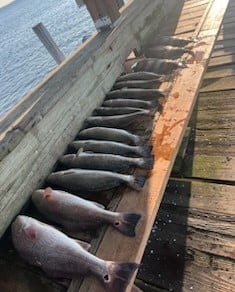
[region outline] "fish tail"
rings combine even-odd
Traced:
[[[162,75],[159,79],[160,82],[166,82],[170,80],[171,76],[170,74],[165,74],[167,75]]]
[[[153,157],[145,157],[147,158],[142,158],[141,160],[141,164],[140,162],[139,167],[143,168],[144,169],[151,170],[153,167],[154,160]]]
[[[179,60],[178,63],[178,68],[188,68],[187,64],[186,64],[185,60]]]
[[[107,264],[107,272],[103,277],[103,281],[106,291],[113,292],[125,292],[137,268],[138,269],[139,268],[139,264],[135,263],[121,263],[108,261]]]
[[[113,223],[113,226],[117,229],[122,233],[130,237],[134,237],[136,233],[135,234],[135,229],[137,224],[141,217],[141,215],[136,213],[119,213],[118,219]]]
[[[138,191],[140,191],[142,189],[144,185],[146,180],[146,176],[134,176],[132,180],[129,182],[129,186],[134,189]]]
[[[193,57],[195,57],[195,54],[192,50],[188,49],[187,48],[186,53],[187,53],[191,55]]]
[[[152,146],[150,145],[143,145],[145,146],[141,146],[139,149],[139,154],[144,157],[147,157],[151,156],[151,152]]]
[[[143,145],[146,145],[147,142],[148,144],[149,136],[147,135],[145,136],[136,136],[134,140],[135,145],[141,145],[139,146]]]
[[[156,111],[155,107],[154,109],[150,109],[148,115],[151,117],[155,116]]]
[[[159,105],[159,103],[158,99],[156,100],[152,100],[151,103],[151,108],[152,108],[156,109]]]

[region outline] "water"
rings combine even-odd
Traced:
[[[80,45],[83,37],[91,34],[95,29],[92,20],[85,7],[79,8],[74,0],[17,0],[9,5],[0,9],[0,115],[8,110],[24,95],[48,74],[57,65],[32,30],[33,26],[40,22],[44,24],[63,53],[67,56]]]

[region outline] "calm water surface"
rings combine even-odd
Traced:
[[[83,36],[90,35],[95,29],[92,20],[85,7],[79,8],[77,6],[75,0],[17,0],[9,5],[0,9],[0,115],[8,110],[25,94],[48,74],[56,65],[55,61],[49,54],[32,30],[32,27],[41,22],[45,25],[61,50],[67,56],[80,45]]]

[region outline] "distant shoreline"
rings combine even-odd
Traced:
[[[0,0],[0,9],[6,6],[15,1],[16,0]]]

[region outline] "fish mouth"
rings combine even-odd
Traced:
[[[29,220],[30,219],[26,216],[22,215],[18,215],[14,221],[12,225],[13,229],[15,226],[18,230],[18,232],[20,232],[26,228],[30,225]]]

